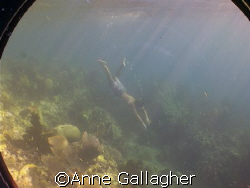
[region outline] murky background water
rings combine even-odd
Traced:
[[[178,175],[185,174],[196,174],[192,187],[245,187],[249,186],[250,162],[250,74],[249,58],[250,40],[248,36],[250,28],[249,22],[233,3],[226,1],[161,1],[100,1],[96,0],[80,1],[61,1],[37,1],[25,15],[14,32],[5,50],[1,63],[1,148],[17,182],[22,187],[37,187],[38,182],[43,186],[57,187],[52,177],[59,171],[73,172],[77,169],[79,173],[116,176],[121,170],[137,175],[141,170],[158,175],[167,174],[171,171]],[[127,62],[120,79],[129,94],[144,101],[151,123],[146,131],[126,103],[111,92],[103,67],[96,60],[104,59],[113,75],[125,57]],[[119,187],[121,185],[116,181],[113,186]],[[62,147],[58,147],[58,143],[65,143]]]

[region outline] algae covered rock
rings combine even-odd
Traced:
[[[72,125],[57,125],[59,126],[55,127],[55,131],[56,135],[62,135],[70,142],[75,142],[80,140],[80,131],[76,126]]]
[[[50,78],[46,78],[44,82],[45,87],[47,90],[51,90],[54,86],[53,82]]]

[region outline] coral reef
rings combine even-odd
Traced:
[[[103,151],[103,147],[100,143],[98,139],[94,136],[90,135],[86,132],[84,132],[82,136],[82,140],[80,144],[81,145],[77,145],[78,150],[78,154],[81,160],[89,162],[90,161],[100,155]]]
[[[167,174],[170,170],[179,175],[184,174],[196,174],[199,178],[200,184],[193,187],[228,187],[237,188],[250,184],[248,176],[250,172],[249,113],[249,108],[245,108],[245,113],[240,106],[226,101],[218,102],[206,96],[188,92],[185,85],[181,85],[168,81],[157,83],[148,90],[147,102],[149,106],[149,114],[152,118],[152,125],[144,132],[136,128],[133,118],[117,111],[116,99],[110,95],[100,79],[98,72],[89,72],[76,66],[64,64],[41,64],[32,58],[26,58],[23,63],[11,60],[7,63],[3,63],[1,72],[0,83],[0,147],[9,168],[20,187],[31,188],[58,187],[51,178],[61,170],[73,175],[75,171],[90,175],[96,174],[100,176],[107,174],[113,179],[111,187],[123,187],[116,181],[119,171],[127,171],[132,174],[136,174],[141,171],[146,170],[153,174]],[[94,83],[98,83],[97,87]]]
[[[46,90],[52,90],[54,86],[53,82],[50,78],[46,78],[44,82],[44,83]]]
[[[24,133],[22,139],[14,139],[8,134],[5,135],[5,136],[11,144],[16,146],[21,147],[26,150],[34,149],[42,153],[49,153],[50,151],[49,146],[47,142],[47,138],[51,135],[53,134],[53,133],[46,130],[42,124],[41,126],[40,119],[40,118],[38,114],[34,112],[31,112],[31,117],[30,121],[32,125],[32,126],[27,128],[25,135]]]
[[[115,128],[117,124],[112,117],[102,108],[102,112],[105,116],[97,117],[102,114],[93,113],[100,110],[93,110],[93,102],[89,100],[89,91],[85,86],[83,81],[85,74],[81,69],[73,69],[66,67],[56,71],[61,71],[55,76],[52,66],[50,72],[43,73],[43,67],[35,63],[24,63],[22,64],[10,62],[8,65],[4,64],[1,75],[0,86],[1,91],[0,104],[0,128],[1,132],[0,137],[0,147],[9,168],[17,183],[20,187],[33,188],[35,185],[39,188],[47,187],[52,188],[54,180],[50,178],[60,171],[65,171],[72,174],[76,171],[84,173],[97,173],[105,175],[107,171],[115,179],[118,172],[115,159],[123,160],[121,154],[110,146],[102,145],[97,137],[101,132],[105,132],[106,139],[113,133],[111,127]],[[85,111],[92,111],[92,114],[87,122],[83,118],[77,119],[75,115]],[[68,124],[64,122],[74,122],[78,125],[82,125],[81,130],[87,131],[94,130],[92,135],[85,132],[81,135],[80,130],[75,126]],[[105,122],[101,123],[101,118],[105,117]],[[95,117],[100,122],[96,124]],[[104,154],[111,159],[105,159]],[[104,148],[108,148],[106,153]],[[115,133],[120,137],[119,133]],[[110,128],[107,134],[108,127]]]
[[[87,131],[90,132],[100,138],[107,140],[110,138],[112,138],[112,140],[116,140],[122,137],[122,132],[120,128],[114,118],[105,110],[97,106],[95,106],[95,107],[89,110],[84,110],[82,113],[82,121],[85,122],[88,127],[86,127]]]
[[[64,117],[67,117],[65,113],[62,109],[64,108],[60,102],[56,103],[51,101],[45,100],[40,100],[38,104],[36,105],[38,110],[37,110],[41,118],[41,123],[47,127],[52,127],[61,123],[63,123],[63,121],[65,121]]]
[[[69,161],[73,152],[72,148],[69,144],[68,140],[63,136],[61,135],[56,135],[58,136],[53,136],[48,138],[48,142],[51,146],[50,147],[53,153],[56,157],[63,158],[67,159]]]
[[[53,171],[57,171],[61,169],[69,170],[78,169],[78,170],[82,169],[86,170],[90,164],[95,164],[96,158],[103,153],[103,146],[100,144],[98,139],[94,136],[90,135],[86,132],[84,132],[81,140],[77,142],[71,143],[62,135],[58,135],[54,136],[48,138],[48,143],[50,144],[50,148],[53,154],[45,155],[43,155],[41,159],[45,165],[49,168],[53,167]]]
[[[173,123],[181,123],[186,124],[187,122],[188,116],[190,115],[185,102],[183,101],[180,102],[180,100],[175,98],[177,98],[177,92],[175,86],[171,84],[166,82],[161,87],[156,89],[157,90],[155,98],[156,98],[158,105],[165,114],[170,122]]]

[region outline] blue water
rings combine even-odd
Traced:
[[[65,2],[61,3],[37,3],[37,8],[33,7],[23,19],[10,41],[9,46],[18,38],[19,43],[12,47],[11,52],[17,56],[21,50],[45,62],[51,62],[54,58],[58,61],[85,66],[97,67],[96,60],[101,58],[108,62],[114,70],[124,57],[133,65],[133,69],[140,78],[148,83],[158,79],[169,79],[178,82],[188,82],[194,90],[200,89],[216,95],[229,95],[239,98],[243,95],[246,101],[248,97],[249,79],[248,75],[249,69],[248,63],[249,57],[249,43],[247,35],[249,25],[244,16],[233,4],[225,2],[206,2],[194,1],[185,8],[188,3],[171,1],[165,2],[158,1],[153,4],[151,0],[137,5],[134,1],[120,5],[116,1],[109,4],[94,1],[89,4],[84,1],[76,1],[69,5]],[[10,51],[6,49],[6,57]],[[57,11],[52,11],[58,5]]]

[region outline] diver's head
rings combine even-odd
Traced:
[[[142,108],[144,106],[144,102],[143,99],[139,98],[141,99],[136,99],[135,102],[135,106],[138,108]]]

